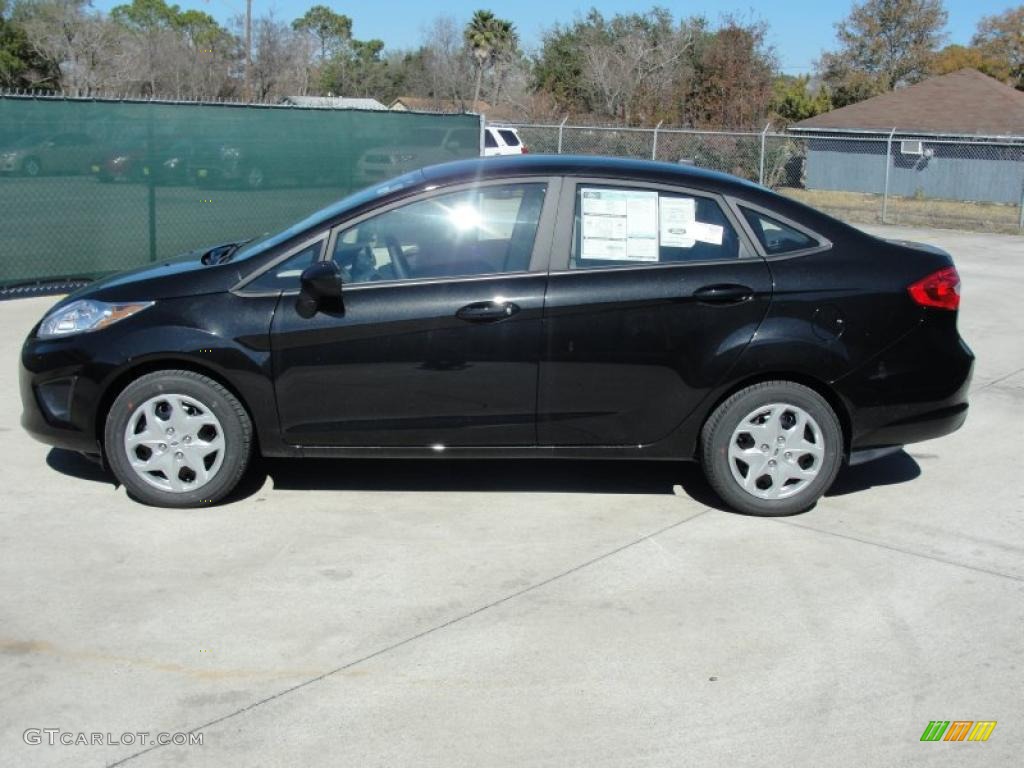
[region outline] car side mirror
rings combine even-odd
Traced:
[[[302,318],[310,318],[323,309],[342,309],[342,280],[339,265],[333,261],[317,261],[303,271],[300,278],[300,292],[296,302],[296,311]]]

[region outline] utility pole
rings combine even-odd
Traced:
[[[244,75],[245,83],[245,99],[248,103],[252,101],[252,83],[251,79],[252,57],[252,0],[246,0],[245,35],[245,71]]]

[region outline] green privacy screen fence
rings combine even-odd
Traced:
[[[353,191],[420,166],[479,155],[480,125],[477,115],[445,115],[253,105],[113,101],[0,95],[0,287],[68,278],[90,278],[162,259],[202,246],[243,239],[274,231]]]

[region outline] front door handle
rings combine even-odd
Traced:
[[[754,291],[748,286],[736,284],[717,284],[702,287],[693,292],[693,297],[702,303],[715,304],[732,304],[747,301],[753,297]]]
[[[477,323],[501,321],[510,317],[519,311],[518,305],[505,301],[482,301],[469,304],[459,309],[455,316],[464,321]]]

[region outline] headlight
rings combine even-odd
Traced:
[[[74,301],[53,311],[44,318],[37,333],[37,337],[43,339],[99,330],[126,318],[152,305],[153,302],[110,303],[88,299]]]

